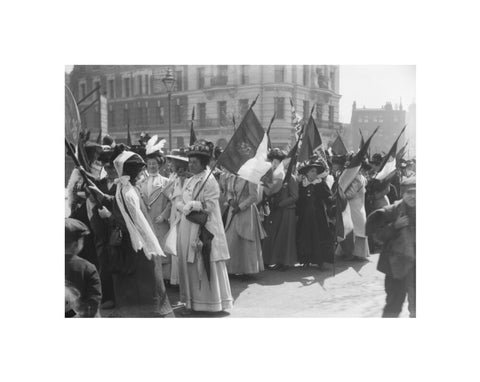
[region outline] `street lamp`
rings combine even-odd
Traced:
[[[169,149],[171,152],[172,148],[172,138],[171,117],[171,96],[175,83],[175,78],[172,73],[172,70],[169,68],[167,68],[165,77],[162,78],[162,81],[166,88],[168,95],[168,114],[169,136]]]

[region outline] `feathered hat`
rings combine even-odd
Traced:
[[[316,156],[312,156],[312,157],[305,161],[299,164],[298,173],[304,175],[312,168],[317,168],[317,171],[319,175],[325,172],[327,167],[327,165],[324,159],[320,157]]]
[[[166,139],[159,139],[157,135],[155,135],[149,139],[146,145],[146,158],[149,159],[155,159],[160,162],[164,162],[163,161],[164,154],[163,149],[166,143]]]

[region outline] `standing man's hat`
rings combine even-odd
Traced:
[[[79,240],[79,238],[90,234],[88,227],[82,222],[76,219],[70,218],[65,218],[65,238],[66,242]]]
[[[405,179],[401,182],[400,187],[401,191],[414,190],[416,190],[416,176],[414,175]]]

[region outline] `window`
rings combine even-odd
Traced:
[[[85,83],[81,83],[80,86],[80,99],[84,98],[86,94],[86,85]]]
[[[227,102],[225,101],[220,101],[217,103],[218,107],[218,115],[219,123],[221,126],[225,126],[227,123]]]
[[[240,75],[240,84],[243,85],[247,84],[248,82],[248,71],[247,65],[243,65],[241,66]]]
[[[239,102],[239,109],[240,117],[243,118],[247,111],[249,106],[248,101],[248,99],[240,99]]]
[[[274,111],[276,115],[276,118],[280,119],[284,119],[284,109],[285,101],[284,97],[275,97],[274,100]]]
[[[147,73],[144,77],[145,83],[145,94],[149,95],[149,77]]]
[[[145,102],[145,107],[143,109],[144,112],[143,119],[145,125],[149,125],[149,115],[148,102]]]
[[[317,104],[316,109],[316,118],[319,124],[323,119],[323,105],[321,104]]]
[[[175,105],[175,123],[181,123],[181,108],[180,99],[177,98]]]
[[[377,115],[373,116],[373,122],[377,122],[377,116],[375,116]]]
[[[284,82],[285,78],[285,67],[283,66],[277,66],[279,65],[275,66],[275,82],[281,83]]]
[[[138,75],[137,77],[138,87],[138,94],[140,95],[144,94],[143,93],[142,75]]]
[[[330,74],[330,88],[331,90],[335,90],[335,73],[333,70]]]
[[[308,100],[304,100],[303,103],[303,118],[307,121],[310,115],[309,106],[309,102]]]
[[[361,123],[362,123],[362,116],[359,116],[358,118],[358,122]]]
[[[197,105],[199,118],[199,123],[200,127],[204,127],[206,124],[206,104],[204,103],[200,103]]]
[[[110,105],[108,112],[108,126],[109,128],[113,128],[114,126],[114,111],[112,105]]]
[[[329,106],[329,122],[333,122],[334,120],[334,110],[335,112],[334,106]]]
[[[96,89],[97,87],[100,88],[101,86],[100,80],[95,80],[93,83],[93,89]]]
[[[383,121],[383,116],[379,116],[378,121],[378,122],[382,123]]]
[[[110,79],[108,80],[107,93],[107,97],[111,99],[115,98],[115,83],[114,79]]]
[[[129,114],[128,105],[125,105],[124,111],[123,114],[123,122],[126,127],[129,123]]]
[[[304,86],[308,86],[308,80],[309,70],[309,66],[307,65],[303,65],[303,84]]]
[[[123,92],[123,96],[127,98],[130,97],[130,78],[124,78],[124,85]]]
[[[176,83],[175,81],[176,87],[176,91],[183,91],[183,81],[182,71],[175,71],[175,75]]]
[[[205,86],[205,68],[197,68],[197,81],[198,89],[203,89]]]
[[[156,120],[158,124],[164,124],[164,108],[160,103],[160,101],[158,101],[156,108]]]

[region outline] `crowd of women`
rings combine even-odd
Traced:
[[[377,184],[372,178],[382,158],[378,155],[362,165],[362,169],[345,193],[352,215],[353,231],[337,248],[335,228],[337,180],[349,156],[314,156],[296,166],[293,176],[289,176],[287,169],[287,153],[277,147],[269,151],[268,158],[272,163],[272,175],[261,185],[254,184],[214,165],[221,151],[209,142],[201,140],[188,147],[171,151],[168,155],[163,152],[164,141],[154,136],[146,144],[142,152],[108,140],[102,145],[88,144],[86,149],[91,165],[87,183],[76,168],[73,172],[68,186],[68,217],[66,221],[66,285],[69,316],[98,316],[99,309],[115,309],[122,317],[172,317],[175,313],[167,294],[167,287],[179,288],[179,301],[173,301],[173,307],[182,305],[184,314],[196,312],[216,312],[232,309],[233,303],[229,277],[255,274],[267,270],[283,271],[299,264],[305,267],[315,266],[321,271],[326,263],[332,263],[336,254],[350,260],[364,261],[375,244],[365,234],[366,214],[396,200],[395,185],[407,171],[414,171],[414,162],[405,163],[396,178],[387,184]]]

